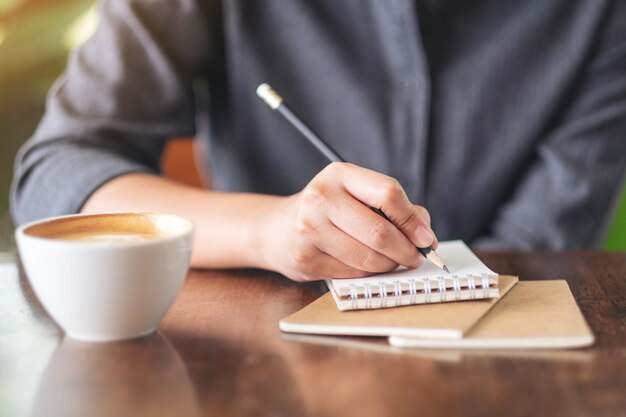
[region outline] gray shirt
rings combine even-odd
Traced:
[[[12,193],[12,210],[17,223],[48,216],[78,212],[90,194],[109,179],[131,172],[158,172],[161,151],[168,137],[201,134],[215,189],[286,195],[299,191],[326,163],[284,120],[254,96],[256,85],[268,81],[304,119],[347,160],[398,178],[411,200],[430,209],[434,229],[440,239],[461,238],[478,246],[496,248],[560,248],[593,247],[600,242],[624,177],[626,159],[626,2],[602,0],[469,1],[429,0],[294,0],[166,1],[112,0],[101,3],[98,31],[70,57],[67,70],[49,94],[45,116],[33,137],[25,144],[18,156]]]

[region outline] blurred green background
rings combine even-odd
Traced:
[[[43,112],[46,92],[65,66],[68,52],[88,36],[95,24],[97,19],[93,0],[0,0],[0,251],[10,251],[13,247],[13,228],[8,207],[8,195],[15,155],[21,145],[33,132]]]
[[[64,68],[68,52],[83,41],[91,32],[97,23],[97,15],[93,0],[0,0],[0,251],[11,251],[13,246],[12,235],[13,228],[8,209],[8,195],[14,158],[20,144],[30,136],[43,112],[45,95],[51,84]],[[612,250],[626,250],[626,198],[622,197],[617,216],[613,221],[604,248]]]

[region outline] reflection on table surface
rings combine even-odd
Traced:
[[[172,415],[310,416],[350,415],[369,416],[458,415],[481,416],[563,415],[584,416],[623,415],[626,408],[626,338],[624,324],[623,296],[626,292],[626,254],[577,253],[563,254],[485,254],[481,256],[491,269],[504,273],[518,272],[521,279],[566,278],[597,338],[596,346],[585,350],[538,352],[510,351],[484,352],[405,350],[390,348],[383,339],[300,336],[282,335],[277,322],[316,299],[325,291],[324,283],[295,284],[273,273],[258,271],[191,271],[179,296],[155,334],[145,338],[109,344],[90,344],[66,338],[39,306],[24,277],[19,277],[15,265],[0,266],[0,415],[20,416],[63,415],[115,416]]]
[[[67,338],[63,339],[50,358],[37,387],[31,415],[51,417],[164,415],[199,416],[200,410],[191,380],[180,357],[164,335],[158,332],[134,341],[110,343],[87,343]],[[151,401],[137,401],[138,398],[149,398]]]

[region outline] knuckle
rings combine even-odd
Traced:
[[[392,237],[392,233],[391,224],[387,222],[377,222],[371,228],[369,232],[369,237],[372,244],[376,247],[383,247],[388,244]]]
[[[354,168],[357,167],[353,164],[348,162],[332,162],[323,169],[321,173],[324,178],[337,182],[341,182],[341,179],[351,175],[355,174]]]
[[[316,230],[316,226],[312,219],[305,215],[299,215],[296,219],[295,223],[295,227],[296,231],[299,235],[307,235],[311,233]]]
[[[339,162],[331,162],[327,167],[327,168],[329,171],[333,171],[335,172],[342,169],[343,165],[343,163]]]
[[[309,235],[317,231],[323,222],[321,215],[323,212],[324,198],[322,194],[315,189],[307,190],[302,193],[302,203],[295,218],[294,225],[297,234],[302,235]]]
[[[324,204],[326,198],[326,194],[323,189],[320,185],[311,184],[302,191],[301,201],[304,206],[311,206],[318,207]]]
[[[335,177],[341,174],[345,169],[347,164],[342,162],[332,162],[326,166],[322,171],[324,176],[328,176],[331,178]]]
[[[404,191],[398,180],[392,177],[385,179],[381,185],[381,193],[383,198],[385,202],[395,202],[404,195]]]
[[[398,220],[397,223],[398,228],[403,229],[409,227],[412,223],[416,223],[418,220],[418,215],[416,211],[410,211],[405,217]]]

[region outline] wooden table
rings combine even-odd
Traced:
[[[595,346],[585,350],[532,352],[518,351],[484,352],[397,350],[388,347],[383,339],[319,339],[302,341],[286,337],[278,331],[278,320],[305,306],[326,291],[322,283],[297,284],[271,273],[256,271],[191,271],[182,291],[155,335],[135,341],[109,344],[89,344],[65,339],[37,304],[23,278],[12,286],[6,281],[0,289],[0,304],[5,310],[0,319],[0,350],[1,358],[0,407],[12,413],[0,415],[93,416],[195,416],[208,415],[231,416],[448,416],[626,416],[626,253],[571,252],[554,254],[479,254],[491,268],[501,273],[516,274],[522,279],[566,278],[598,341]]]

